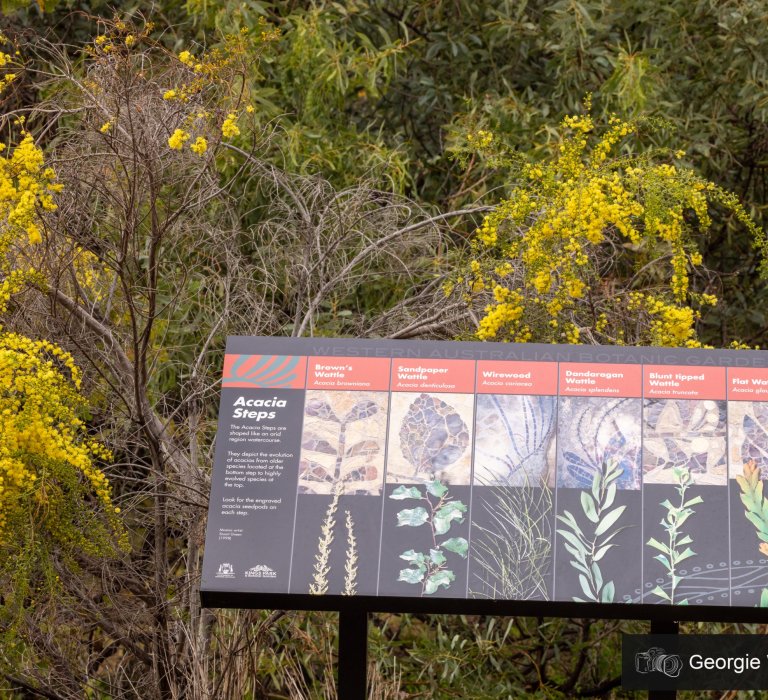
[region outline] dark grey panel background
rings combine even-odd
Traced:
[[[685,522],[680,530],[684,534],[689,534],[694,540],[689,546],[696,554],[680,563],[677,573],[684,578],[678,585],[676,598],[685,599],[692,605],[730,605],[730,566],[729,516],[728,489],[724,486],[702,486],[692,485],[685,492],[686,501],[696,496],[702,496],[703,502],[693,507],[695,512]],[[660,523],[666,516],[667,510],[660,505],[666,498],[676,507],[680,502],[680,497],[674,485],[646,484],[643,489],[644,497],[644,543],[652,536],[665,544],[669,538]],[[644,589],[644,603],[657,603],[668,605],[666,601],[650,593],[658,583],[668,594],[670,581],[665,567],[653,557],[660,552],[646,544],[643,549]]]
[[[328,575],[328,595],[340,595],[344,589],[345,567],[348,545],[344,511],[349,511],[353,521],[353,531],[356,539],[357,555],[356,595],[376,595],[379,554],[378,544],[381,527],[382,496],[344,495],[340,497],[335,519],[334,535],[329,562],[331,569]],[[298,499],[290,588],[290,592],[307,594],[312,583],[322,526],[329,506],[333,499],[332,495],[301,494]]]
[[[421,596],[421,585],[409,583],[397,580],[401,569],[408,568],[408,562],[400,558],[401,554],[411,549],[428,554],[435,544],[430,526],[426,524],[417,527],[397,525],[397,513],[404,508],[413,508],[424,504],[413,499],[401,500],[394,500],[388,497],[399,485],[387,484],[385,488],[384,509],[378,594],[386,596]],[[465,598],[467,587],[467,559],[453,552],[446,552],[446,568],[454,572],[455,579],[448,588],[439,587],[438,591],[425,597],[440,598]],[[454,537],[468,538],[469,534],[471,487],[451,485],[448,493],[454,501],[461,501],[468,507],[463,523],[454,522],[448,532],[436,538],[438,543]],[[426,487],[418,485],[419,489],[424,493]],[[433,504],[438,500],[431,497]]]
[[[598,563],[604,581],[613,581],[615,589],[614,603],[639,602],[642,577],[642,557],[638,554],[642,549],[643,542],[642,515],[642,496],[639,490],[618,490],[612,508],[623,505],[627,507],[608,533],[624,526],[625,528],[609,542],[616,544]],[[564,538],[558,533],[556,537],[555,600],[569,601],[576,597],[585,599],[579,580],[579,572],[569,563],[573,556],[564,548]],[[597,525],[588,520],[582,511],[581,500],[582,489],[557,488],[557,513],[562,514],[566,509],[573,515],[584,534],[591,538],[591,533]],[[565,525],[560,521],[556,521],[556,529],[565,529]]]
[[[268,592],[287,592],[291,557],[291,540],[294,521],[304,400],[304,390],[288,390],[223,388],[211,491],[202,582],[202,587],[223,590],[254,590]],[[242,488],[225,487],[227,451],[273,454],[286,453],[293,457],[271,457],[282,460],[281,474],[272,482],[242,482]],[[241,396],[250,399],[285,399],[288,405],[283,408],[251,409],[275,411],[276,418],[257,422],[253,419],[232,419],[234,402]],[[285,428],[278,443],[232,442],[230,436],[232,424],[259,430],[264,424]],[[222,515],[222,499],[231,497],[246,499],[282,499],[276,510],[248,510],[246,515]],[[244,572],[261,565],[269,567],[277,574],[274,578],[246,577]],[[227,540],[220,539],[220,529],[243,529],[242,536]],[[219,567],[224,563],[232,564],[234,578],[217,577]]]
[[[729,479],[731,528],[731,575],[732,605],[745,606],[755,606],[759,604],[762,590],[768,587],[768,558],[758,550],[761,542],[756,533],[756,528],[745,516],[745,508],[740,498],[741,491],[736,481]]]
[[[503,570],[499,563],[517,573],[513,580],[521,592],[512,599],[523,600],[550,600],[552,591],[553,529],[554,490],[550,490],[549,504],[543,496],[543,488],[473,486],[472,491],[471,545],[470,550],[468,596],[474,598],[507,599],[510,586],[502,583]],[[496,534],[503,532],[502,527],[513,534],[508,545],[483,530]],[[538,557],[538,574],[532,574],[530,563],[532,546]],[[529,509],[527,517],[520,517],[519,509],[525,503]],[[548,544],[548,553],[539,548],[541,538]],[[499,551],[496,559],[489,554],[491,547]],[[539,531],[531,534],[530,520]],[[488,565],[493,565],[493,573],[488,570]]]

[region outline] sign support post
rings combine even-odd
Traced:
[[[366,611],[358,610],[341,610],[339,615],[338,674],[338,697],[364,700],[367,696],[367,655],[368,615]]]
[[[650,634],[679,634],[679,622],[655,618],[651,620],[650,630]],[[667,690],[663,691],[655,690],[650,690],[648,696],[649,700],[676,700],[677,694],[675,690]]]

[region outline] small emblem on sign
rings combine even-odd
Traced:
[[[254,578],[275,578],[277,574],[271,567],[264,565],[257,565],[252,567],[245,572],[245,577]]]
[[[216,574],[216,578],[235,578],[233,566],[229,563],[221,563]]]

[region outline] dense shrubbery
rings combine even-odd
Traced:
[[[223,339],[228,334],[355,335],[680,345],[766,343],[765,286],[759,274],[765,240],[768,56],[761,3],[639,3],[454,2],[221,2],[160,3],[153,24],[138,15],[114,18],[95,0],[89,14],[71,12],[72,3],[4,5],[7,37],[0,57],[5,155],[0,161],[0,662],[0,696],[35,692],[54,697],[332,697],[334,618],[326,614],[201,611],[197,592]],[[373,697],[563,697],[605,693],[618,685],[617,622],[380,615],[371,629]]]

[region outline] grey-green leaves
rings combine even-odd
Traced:
[[[582,491],[580,497],[581,507],[585,521],[580,525],[575,516],[567,509],[556,518],[565,526],[557,531],[563,539],[563,545],[572,557],[570,564],[578,573],[578,578],[583,598],[575,595],[572,599],[579,602],[589,601],[610,603],[614,601],[615,590],[614,581],[604,581],[599,562],[617,544],[612,540],[627,527],[617,525],[627,506],[612,506],[615,500],[617,487],[616,482],[624,470],[613,460],[608,460],[595,472],[590,490]]]
[[[397,513],[398,526],[410,526],[414,527],[422,525],[430,518],[425,508],[421,507],[410,509],[403,509]]]
[[[696,554],[688,545],[693,543],[692,536],[681,534],[681,527],[694,512],[693,506],[703,503],[702,497],[698,496],[686,500],[686,491],[693,481],[688,469],[684,467],[674,467],[673,473],[678,483],[676,488],[681,503],[676,506],[667,499],[660,504],[666,511],[666,516],[659,522],[667,535],[666,541],[662,542],[652,537],[645,544],[659,551],[654,557],[666,569],[670,584],[668,592],[658,584],[650,593],[671,604],[688,605],[687,599],[676,600],[677,589],[682,577],[678,575],[677,568],[680,563]]]
[[[438,537],[447,534],[455,523],[462,523],[467,509],[466,505],[449,497],[447,485],[436,480],[426,485],[424,494],[417,486],[398,486],[389,497],[394,500],[417,500],[424,504],[409,508],[404,508],[397,512],[397,526],[416,527],[427,525],[431,528],[434,545],[428,552],[420,552],[410,549],[402,553],[399,557],[409,564],[408,568],[400,570],[397,580],[412,584],[422,584],[422,595],[430,595],[442,588],[448,588],[455,579],[455,573],[448,568],[449,556],[457,555],[465,559],[468,551],[468,541],[462,537],[452,537],[439,542]]]

